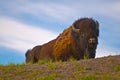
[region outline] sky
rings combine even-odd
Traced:
[[[25,54],[28,49],[32,49],[33,47],[37,45],[41,45],[48,42],[49,41],[56,38],[62,31],[70,26],[77,19],[85,17],[92,18],[98,21],[100,25],[99,27],[100,31],[99,42],[96,53],[96,58],[101,57],[112,55],[120,55],[120,0],[0,0],[0,64],[7,65],[5,64],[14,63],[21,63],[25,62]]]

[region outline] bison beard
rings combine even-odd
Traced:
[[[98,42],[99,30],[99,23],[96,21],[90,18],[82,18],[77,20],[72,24],[72,25],[65,30],[55,39],[45,44],[39,46],[35,46],[32,50],[28,50],[26,53],[26,62],[29,63],[27,62],[32,62],[34,63],[38,61],[39,60],[44,59],[48,60],[52,59],[54,61],[63,60],[61,61],[66,61],[71,57],[72,57],[78,60],[81,59],[83,59],[86,54],[88,57],[89,58],[95,58],[95,55]]]

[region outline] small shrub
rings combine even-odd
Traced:
[[[24,66],[26,63],[24,62],[20,64],[20,65]]]
[[[86,69],[82,66],[77,66],[77,70],[80,71],[82,71]]]
[[[115,75],[107,74],[103,74],[102,79],[103,80],[120,80],[120,79],[119,75],[113,74]]]
[[[1,63],[0,66],[3,66]]]
[[[91,68],[83,66],[77,65],[76,66],[77,70],[79,71],[90,70],[91,70]]]
[[[90,64],[92,62],[89,60],[87,60],[87,64]]]
[[[89,75],[81,77],[81,79],[79,80],[98,80],[96,76],[94,75]]]
[[[33,64],[33,61],[31,61],[26,64],[30,64],[29,65]]]
[[[19,74],[20,73],[24,72],[23,64],[21,65],[22,64],[17,64],[16,66],[16,70]]]
[[[120,66],[118,65],[114,67],[114,71],[117,72],[119,72],[120,70]]]
[[[64,62],[61,60],[59,60],[58,63],[61,64]]]
[[[95,76],[97,75],[84,75],[76,74],[75,73],[74,78],[73,80],[97,80],[99,79]]]
[[[14,63],[10,63],[7,65],[6,66],[12,67],[16,65]]]
[[[96,70],[94,70],[94,75],[99,75],[100,72]]]
[[[32,71],[27,73],[25,77],[27,78],[31,78],[33,80],[37,80],[36,77],[39,76],[41,77],[44,71],[40,69],[38,70]],[[39,80],[39,79],[38,78],[38,80]]]
[[[103,80],[111,80],[111,78],[109,74],[104,74],[103,76]]]
[[[76,61],[76,59],[74,57],[70,57],[69,60],[71,62]]]
[[[4,67],[1,63],[0,65],[0,69],[1,71]]]
[[[84,55],[84,59],[89,59],[89,55],[85,53]]]
[[[53,64],[51,60],[50,62],[47,63],[48,68],[50,69],[54,69],[58,66],[54,63]]]
[[[13,63],[9,63],[9,64],[5,66],[5,70],[9,70],[10,71],[15,69],[15,64]]]
[[[32,78],[36,76],[37,74],[37,72],[35,71],[33,71],[25,76],[28,78]]]
[[[43,76],[41,76],[37,78],[34,78],[34,80],[56,80],[57,76],[58,77],[60,76],[56,73],[54,73],[49,75]]]
[[[40,60],[35,64],[45,64],[49,62],[48,60],[44,59]],[[50,61],[51,61],[51,60],[50,59]]]

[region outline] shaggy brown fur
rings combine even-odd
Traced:
[[[69,59],[71,57],[73,57],[78,60],[84,58],[84,55],[88,55],[88,58],[94,58],[95,56],[95,54],[98,42],[99,30],[99,26],[98,22],[90,18],[81,18],[83,19],[79,19],[75,21],[72,25],[65,30],[55,39],[47,43],[40,46],[38,46],[34,47],[31,51],[27,52],[26,58],[26,62],[32,61],[35,62],[41,59],[52,59],[54,61],[60,60],[65,61]],[[31,55],[33,56],[30,56]]]
[[[26,53],[26,60],[27,64],[29,62],[35,63],[39,60],[46,59],[44,60],[48,60],[53,59],[52,50],[53,52],[52,48],[53,50],[53,46],[56,40],[53,40],[47,43],[42,45],[36,46],[31,50],[28,50]]]

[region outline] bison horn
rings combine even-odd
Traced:
[[[80,29],[76,29],[72,24],[72,30],[77,33],[81,32],[80,31]]]

